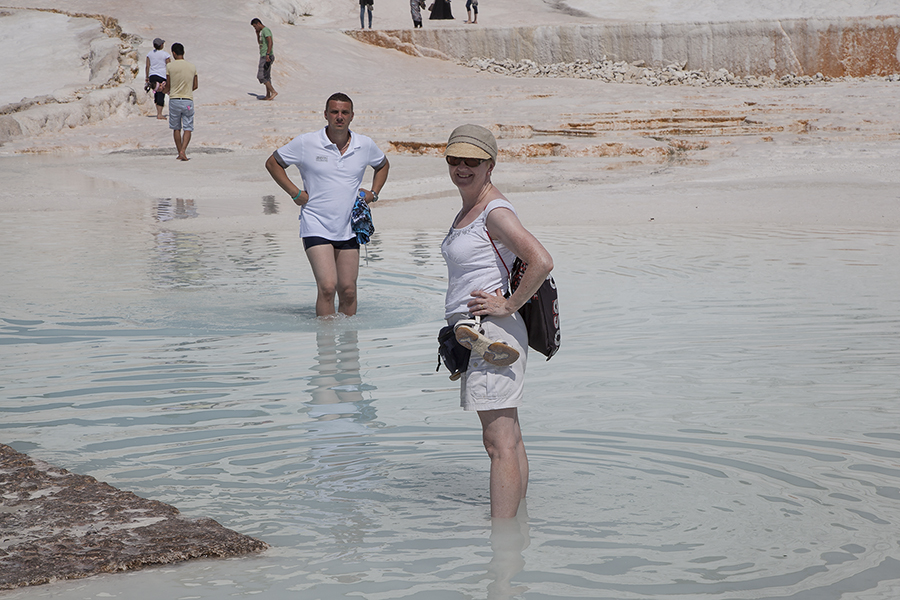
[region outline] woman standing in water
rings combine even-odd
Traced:
[[[514,518],[528,485],[528,463],[516,408],[522,404],[527,347],[527,332],[518,310],[539,288],[553,267],[552,258],[538,240],[522,226],[512,205],[491,182],[491,174],[496,164],[497,143],[490,131],[477,125],[462,125],[454,130],[448,141],[445,155],[451,180],[460,192],[462,206],[440,248],[448,267],[449,282],[445,305],[445,318],[455,329],[457,339],[473,351],[461,384],[461,406],[468,411],[477,411],[483,428],[483,442],[491,461],[490,478],[491,517]],[[517,256],[529,265],[516,292],[507,298],[508,270]]]

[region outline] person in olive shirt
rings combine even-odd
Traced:
[[[169,62],[166,66],[167,77],[165,90],[169,97],[169,126],[173,131],[174,140],[178,154],[178,160],[187,161],[186,150],[191,139],[193,129],[194,113],[194,103],[192,94],[198,87],[198,78],[196,68],[193,64],[184,59],[184,46],[180,43],[175,43],[170,46],[174,60]]]
[[[257,80],[266,86],[266,95],[261,100],[273,100],[277,94],[271,82],[271,68],[275,59],[273,51],[274,42],[271,30],[262,23],[260,19],[255,18],[250,22],[256,32],[260,55],[258,66]]]

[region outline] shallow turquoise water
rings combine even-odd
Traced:
[[[87,226],[75,215],[43,220],[32,212],[3,214],[0,440],[32,456],[175,506],[191,519],[206,516],[273,545],[261,556],[198,562],[13,591],[8,598],[217,598],[260,594],[264,598],[631,598],[800,599],[892,598],[900,588],[900,442],[896,404],[900,390],[900,300],[896,294],[900,233],[883,231],[680,228],[655,225],[585,230],[532,228],[554,254],[562,304],[563,348],[552,361],[532,360],[521,418],[532,470],[529,498],[518,520],[492,523],[488,516],[487,467],[476,416],[459,411],[456,386],[434,368],[444,286],[439,232],[380,231],[362,264],[360,315],[328,324],[313,319],[314,288],[295,236],[254,230],[213,233],[184,225],[204,216],[204,205],[163,199],[152,206],[126,205]],[[261,212],[276,218],[278,206],[263,198]]]

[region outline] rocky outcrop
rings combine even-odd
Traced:
[[[115,114],[138,114],[138,96],[131,87],[115,87],[84,91],[73,91],[69,99],[52,96],[42,96],[0,108],[0,144],[21,136],[34,136],[46,131],[58,131],[63,129],[76,127],[101,120]]]
[[[86,60],[89,68],[89,80],[79,85],[71,85],[44,96],[24,99],[20,102],[0,106],[0,145],[18,137],[36,135],[44,131],[55,131],[84,124],[102,119],[114,114],[130,114],[139,112],[137,105],[143,99],[131,88],[124,85],[132,82],[139,71],[138,47],[142,41],[139,37],[124,33],[115,19],[102,15],[71,13],[53,9],[34,9],[79,18],[96,19],[100,25],[99,36],[87,42]]]
[[[81,578],[96,574],[138,569],[148,566],[178,562],[201,557],[229,557],[262,550],[268,547],[265,543],[225,528],[212,519],[189,520],[181,517],[175,507],[119,490],[88,476],[78,475],[30,458],[0,443],[0,590],[66,579]]]
[[[855,77],[900,73],[900,16],[856,18],[769,20],[711,23],[632,23],[565,25],[507,28],[478,28],[470,27],[384,31],[348,30],[347,34],[371,44],[394,48],[415,55],[447,58],[463,61],[479,57],[517,62],[528,60],[541,65],[582,61],[596,62],[606,60],[634,63],[641,61],[654,69],[680,63],[685,69],[713,72],[723,69],[737,76],[822,75],[826,77]]]

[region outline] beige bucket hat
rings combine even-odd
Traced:
[[[496,139],[490,131],[482,126],[470,124],[460,126],[453,130],[448,140],[444,156],[451,156],[465,158],[490,159],[496,161],[498,150]]]

